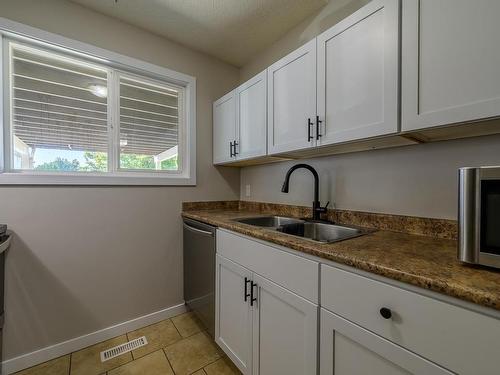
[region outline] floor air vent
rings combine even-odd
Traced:
[[[111,348],[101,352],[100,354],[101,358],[101,363],[131,351],[148,344],[146,337],[143,336],[128,342]]]

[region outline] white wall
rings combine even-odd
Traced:
[[[212,102],[237,85],[240,73],[236,68],[147,32],[63,0],[0,0],[0,16],[166,67],[197,77],[197,144],[198,185],[194,187],[0,187],[0,222],[8,224],[15,233],[14,243],[8,255],[6,267],[6,323],[4,331],[4,360],[180,303],[183,299],[182,287],[181,202],[187,200],[237,199],[239,195],[239,170],[212,167]]]
[[[372,151],[319,158],[304,161],[318,168],[321,178],[321,193],[323,204],[328,200],[334,202],[338,208],[345,209],[440,218],[456,219],[457,191],[457,167],[464,166],[500,165],[500,135],[466,140],[444,142],[384,150]],[[277,60],[313,38],[370,1],[368,0],[339,0],[331,2],[316,14],[305,20],[242,68],[241,82],[245,81]],[[241,172],[241,199],[246,200],[274,202],[303,205],[310,205],[312,201],[312,180],[307,171],[297,171],[292,178],[289,194],[280,193],[281,187],[286,170],[295,162],[285,162],[263,166],[244,167]],[[247,184],[251,185],[251,197],[245,196]]]

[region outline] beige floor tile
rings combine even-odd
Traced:
[[[15,373],[15,375],[68,375],[70,366],[70,356],[66,355],[41,364],[19,372]]]
[[[204,369],[207,375],[241,375],[241,373],[235,365],[231,361],[228,357],[224,357],[205,367]]]
[[[172,321],[183,338],[184,337],[188,337],[205,329],[202,324],[198,318],[197,318],[193,312],[188,312],[171,318]]]
[[[151,375],[174,375],[174,374],[162,349],[144,356],[138,359],[121,366],[108,372],[108,375],[140,375],[144,374]]]
[[[136,330],[127,334],[129,341],[142,336],[146,336],[148,343],[146,346],[137,349],[132,352],[135,359],[139,358],[145,355],[163,348],[180,340],[181,338],[177,330],[171,321],[168,319],[158,323]]]
[[[206,375],[206,372],[202,369],[200,370],[199,370],[192,374],[193,375]]]
[[[217,360],[221,355],[215,344],[206,332],[201,332],[176,343],[164,349],[176,375],[184,375],[192,373]]]
[[[71,354],[71,375],[97,375],[124,364],[131,361],[132,357],[131,353],[127,353],[104,362],[101,362],[100,356],[100,352],[107,349],[127,342],[127,337],[124,335],[114,338],[92,346]]]

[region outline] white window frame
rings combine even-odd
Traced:
[[[22,24],[0,17],[0,91],[0,185],[145,185],[196,186],[196,78],[188,75],[71,39]],[[182,87],[184,95],[183,110],[179,110],[180,116],[184,116],[184,126],[179,128],[179,158],[183,168],[179,171],[140,171],[119,169],[112,171],[95,173],[91,172],[45,172],[26,170],[12,172],[6,162],[10,159],[10,148],[5,146],[10,140],[10,106],[6,103],[10,96],[7,82],[9,78],[4,76],[8,70],[6,65],[8,56],[2,56],[4,40],[11,39],[24,39],[31,44],[36,43],[47,49],[69,51],[77,56],[83,55],[85,59],[118,71],[127,76],[137,76],[140,80],[162,81]],[[118,149],[114,146],[110,151],[116,154],[107,157],[117,157]],[[113,109],[112,105],[108,107],[111,113]],[[114,79],[115,85],[119,79]],[[119,108],[115,105],[115,111]]]

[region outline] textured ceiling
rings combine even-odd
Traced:
[[[327,4],[330,0],[117,0],[70,0],[84,6],[166,37],[171,40],[221,59],[236,66],[240,67],[249,61],[253,55],[271,44],[304,19]]]

